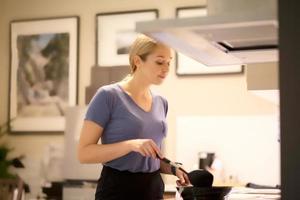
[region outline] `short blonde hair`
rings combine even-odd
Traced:
[[[142,34],[139,34],[138,36],[131,46],[129,53],[129,61],[131,69],[131,74],[133,74],[136,70],[137,68],[135,64],[134,63],[134,56],[138,56],[144,61],[146,60],[147,56],[153,52],[157,46],[161,45],[162,44]]]

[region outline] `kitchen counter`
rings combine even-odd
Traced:
[[[280,190],[278,189],[255,189],[243,187],[233,187],[226,200],[280,200]],[[69,186],[63,188],[63,199],[66,200],[74,200],[93,199],[94,197],[95,188],[89,185],[84,185],[86,186],[77,187],[73,186],[73,187]],[[166,184],[165,187],[164,200],[182,200],[182,199],[179,194],[180,193],[176,193],[176,185],[170,185]]]
[[[233,187],[226,200],[280,200],[280,193],[281,193],[279,189],[255,189],[243,187]],[[165,185],[165,192],[164,199],[167,200],[182,200],[176,192],[176,185]]]
[[[281,191],[278,189],[257,189],[242,187],[234,187],[230,193],[229,192],[228,200],[257,200],[255,199],[264,200],[280,200],[281,198]]]

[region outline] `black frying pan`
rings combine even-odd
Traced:
[[[184,200],[224,200],[224,196],[225,198],[231,190],[232,187],[228,187],[224,186],[220,187],[203,187],[183,186],[178,186],[177,189],[181,196]]]

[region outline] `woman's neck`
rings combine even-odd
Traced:
[[[134,76],[130,76],[127,80],[122,81],[121,84],[125,90],[131,94],[132,95],[138,97],[149,97],[150,93],[150,84],[147,83],[143,80],[139,80],[138,77]]]

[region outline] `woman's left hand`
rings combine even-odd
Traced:
[[[186,186],[190,185],[190,181],[186,173],[185,173],[181,170],[178,168],[176,168],[176,176],[180,179],[176,181],[177,185],[180,186]]]

